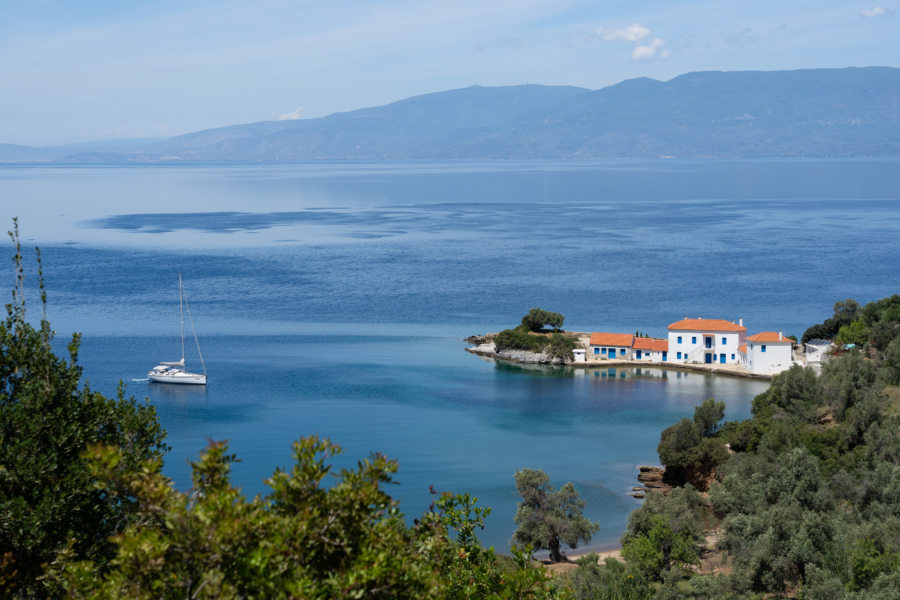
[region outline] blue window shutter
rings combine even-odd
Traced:
[[[731,360],[735,360],[735,354],[731,354]]]
[[[596,355],[600,353],[600,351],[599,347],[595,347],[594,350],[594,354]]]
[[[696,336],[692,336],[692,342],[690,343],[695,344],[696,344],[696,338],[697,340]]]
[[[677,339],[677,343],[680,344],[682,343],[682,336],[678,336]]]
[[[722,344],[725,345],[726,345],[727,341],[727,338],[723,336],[722,339]]]
[[[679,350],[679,352],[677,352],[677,358],[680,359],[682,358],[682,354]]]
[[[625,348],[621,348],[620,351],[620,355],[625,355],[626,351]]]
[[[761,346],[761,352],[766,352],[766,345],[764,344],[762,345]]]

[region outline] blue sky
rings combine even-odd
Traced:
[[[246,1],[0,0],[0,143],[42,145],[124,137],[160,137],[225,125],[283,118],[306,118],[386,103],[413,95],[474,85],[494,86],[527,83],[576,85],[594,89],[641,75],[664,80],[692,70],[765,70],[876,65],[900,67],[900,0],[659,1],[503,0],[264,0]]]

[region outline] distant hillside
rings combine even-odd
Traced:
[[[245,161],[281,161],[327,159],[428,159],[672,157],[900,156],[900,69],[879,67],[765,72],[700,72],[686,74],[665,82],[644,78],[630,80],[595,91],[580,88],[531,85],[493,88],[474,87],[413,97],[392,104],[304,120],[264,122],[213,129],[185,135],[120,154],[123,160]],[[110,160],[110,154],[98,150],[90,156],[97,160]],[[0,161],[14,151],[0,147]]]
[[[144,151],[148,147],[163,141],[167,138],[132,138],[95,141],[56,146],[35,147],[7,144],[0,144],[0,162],[46,162],[63,160],[76,162],[104,162],[108,161],[119,162]],[[91,160],[79,160],[79,157],[91,157]]]

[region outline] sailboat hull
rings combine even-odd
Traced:
[[[208,377],[204,374],[197,374],[184,372],[168,373],[163,374],[150,372],[147,378],[152,382],[172,384],[206,385]]]

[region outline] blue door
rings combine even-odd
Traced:
[[[662,361],[667,361],[667,352],[663,352],[662,355]]]
[[[726,355],[727,354],[724,353],[720,354],[720,362],[721,364],[725,364],[726,362]]]
[[[636,350],[636,359],[641,359],[642,357],[642,351],[640,350]]]
[[[713,355],[710,353],[705,353],[705,363],[707,364],[711,364],[713,361]]]

